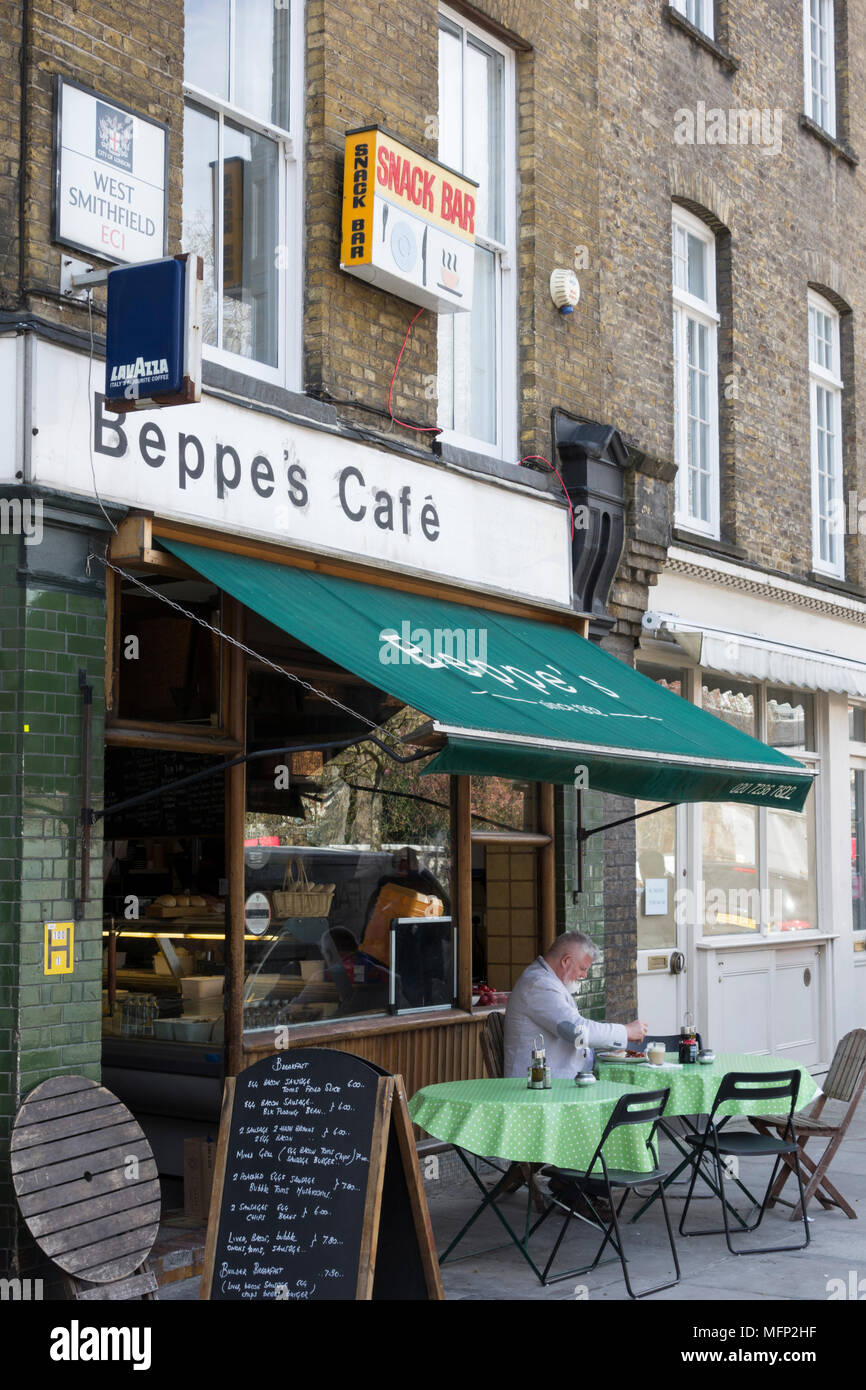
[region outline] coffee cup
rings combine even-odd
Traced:
[[[651,1042],[647,1045],[646,1054],[651,1064],[657,1066],[663,1064],[665,1057],[665,1044],[658,1042]]]

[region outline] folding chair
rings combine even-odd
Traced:
[[[802,1244],[764,1247],[738,1250],[732,1246],[724,1184],[725,1169],[721,1158],[729,1156],[737,1158],[773,1154],[775,1162],[757,1220],[750,1225],[740,1219],[745,1231],[752,1232],[760,1226],[780,1164],[785,1155],[791,1155],[795,1166],[802,1204],[803,1188],[797,1140],[793,1124],[793,1115],[800,1083],[799,1069],[785,1072],[749,1073],[728,1072],[722,1079],[704,1132],[698,1136],[688,1136],[685,1141],[696,1150],[691,1182],[679,1226],[680,1234],[686,1236],[724,1234],[729,1249],[734,1255],[764,1253],[802,1249],[809,1244],[810,1235],[804,1210],[803,1217],[805,1240]],[[768,1099],[791,1101],[787,1117],[783,1122],[785,1138],[775,1138],[754,1133],[724,1133],[723,1127],[729,1117],[723,1117],[718,1125],[715,1118],[721,1106],[731,1100],[751,1102]],[[701,1163],[709,1148],[714,1160],[722,1206],[723,1228],[690,1232],[685,1230],[685,1223]]]
[[[680,1281],[680,1267],[663,1189],[663,1180],[669,1171],[659,1168],[657,1149],[654,1142],[659,1121],[671,1092],[667,1088],[659,1091],[631,1093],[620,1097],[609,1120],[587,1171],[556,1169],[549,1178],[554,1205],[566,1212],[563,1224],[543,1272],[542,1283],[546,1286],[590,1271],[596,1268],[609,1241],[620,1258],[627,1290],[631,1298],[637,1299],[673,1286]],[[677,1278],[636,1293],[630,1282],[618,1218],[630,1191],[635,1187],[649,1183],[656,1185],[660,1195]],[[550,1271],[567,1228],[575,1217],[583,1218],[587,1207],[605,1235],[591,1264],[550,1277]],[[653,1171],[640,1173],[608,1168],[603,1151],[604,1145],[611,1133],[621,1126],[652,1124],[647,1146],[653,1159]],[[607,1201],[611,1219],[605,1220],[597,1207],[600,1197]],[[624,1189],[618,1205],[614,1203],[613,1188]],[[533,1227],[534,1234],[552,1210],[552,1206]],[[594,1172],[600,1163],[601,1174]]]
[[[849,1126],[866,1087],[866,1029],[855,1029],[843,1037],[838,1044],[821,1094],[814,1103],[809,1113],[797,1118],[799,1156],[810,1175],[804,1194],[806,1206],[814,1195],[824,1209],[841,1208],[850,1219],[857,1219],[857,1214],[827,1178],[827,1170]],[[786,1155],[783,1168],[770,1195],[769,1207],[777,1202],[794,1207],[789,1220],[797,1220],[801,1216],[800,1204],[787,1202],[779,1195],[795,1167]],[[749,1117],[750,1122],[759,1133],[766,1135],[772,1129],[781,1130],[785,1125],[784,1117],[776,1116]],[[810,1138],[825,1138],[829,1140],[817,1164],[804,1150]],[[844,1103],[847,1109],[836,1121],[821,1116],[828,1099]]]

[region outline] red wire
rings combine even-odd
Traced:
[[[569,507],[571,526],[571,538],[573,541],[574,533],[574,512],[570,497],[559,472],[549,461],[545,456],[537,455],[527,455],[519,460],[519,466],[529,460],[537,460],[545,462],[549,468],[551,468],[559,480],[567,499]]]
[[[419,432],[432,432],[438,434],[442,432],[439,427],[421,427],[413,425],[396,418],[392,409],[392,395],[400,363],[413,325],[424,311],[423,305],[413,317],[408,325],[401,349],[394,367],[388,394],[388,409],[391,421],[405,428]]]

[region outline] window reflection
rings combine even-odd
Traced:
[[[702,695],[703,708],[732,726],[754,737],[756,735],[755,696],[754,687],[724,678],[708,677],[708,684],[703,684]]]
[[[757,811],[755,807],[724,803],[705,803],[702,808],[702,862],[704,935],[714,935],[759,931],[762,906],[757,861]]]
[[[815,750],[814,720],[814,701],[811,695],[788,690],[769,688],[767,694],[767,742],[772,746],[789,752]]]
[[[254,1029],[384,1013],[388,1008],[449,1007],[453,998],[453,940],[450,920],[450,785],[448,775],[420,777],[427,760],[405,766],[391,763],[376,746],[366,742],[327,757],[317,752],[292,754],[288,778],[280,785],[279,761],[261,760],[249,778],[245,827],[245,896],[248,916],[255,909],[264,927],[258,940],[247,943],[243,1026]],[[392,744],[421,718],[412,710],[401,710],[382,730]],[[396,919],[407,920],[406,929],[391,930]]]
[[[814,795],[809,798],[805,811],[798,813],[772,808],[767,811],[768,875],[770,903],[767,918],[770,929],[776,931],[792,931],[814,929],[817,925],[817,899]]]
[[[676,888],[676,809],[672,808],[647,815],[635,823],[636,841],[637,950],[674,948],[676,944],[675,892]],[[655,803],[639,801],[634,804],[637,816],[652,809]]]

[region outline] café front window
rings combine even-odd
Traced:
[[[780,808],[759,808],[728,803],[706,803],[701,808],[704,936],[813,930],[818,927],[815,796],[811,795],[803,812],[796,813]],[[707,674],[702,681],[702,706],[727,723],[796,758],[816,766],[815,741],[815,700],[811,694],[782,688],[746,684]]]
[[[249,764],[244,837],[245,967],[243,1018],[245,1033],[389,1013],[451,1008],[456,998],[456,946],[452,918],[449,777],[421,775],[427,759],[405,765],[392,761],[377,745],[365,740],[348,748],[305,751],[258,759]],[[277,694],[270,677],[257,672],[250,677],[250,749],[269,740],[264,712]],[[379,727],[376,734],[392,748],[412,749],[400,739],[425,720],[413,710],[399,707]],[[323,723],[308,711],[309,743],[328,741],[314,729]],[[380,704],[395,707],[385,696]]]

